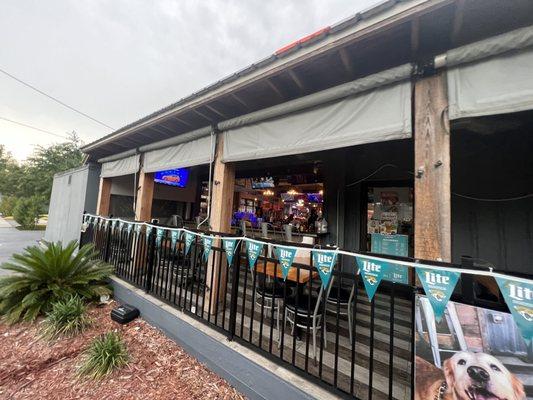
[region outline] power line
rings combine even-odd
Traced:
[[[30,125],[5,118],[0,116],[0,119],[14,124],[18,125],[35,130],[51,135],[65,139],[70,139],[66,136],[62,135],[52,132],[36,127]]]
[[[20,83],[41,94],[50,99],[71,110],[99,124],[110,129],[115,129],[110,126],[100,121],[73,107],[50,95],[37,88],[26,82],[16,77],[4,70],[0,68],[0,72]]]

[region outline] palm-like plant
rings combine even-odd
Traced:
[[[60,242],[47,244],[44,248],[33,246],[26,248],[22,254],[13,255],[13,261],[3,264],[1,268],[15,273],[0,278],[0,313],[4,314],[4,320],[9,323],[14,323],[20,320],[33,321],[38,315],[50,311],[52,303],[77,295],[82,298],[91,299],[101,295],[110,294],[111,291],[106,282],[113,270],[112,266],[96,259],[97,252],[92,244],[84,245],[76,254],[77,244],[74,240],[65,246]]]

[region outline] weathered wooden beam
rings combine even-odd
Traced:
[[[346,48],[340,48],[338,52],[342,63],[345,69],[349,76],[353,76],[355,73],[355,69],[347,51]]]
[[[230,96],[239,103],[248,111],[252,110],[251,109],[249,105],[237,95],[234,93],[230,93]]]
[[[97,203],[96,214],[100,216],[109,216],[110,206],[111,194],[112,178],[102,178],[101,176],[100,180],[98,198]]]
[[[269,78],[268,78],[264,80],[267,84],[272,90],[280,99],[284,101],[286,98],[285,96],[279,87]]]
[[[191,111],[198,115],[206,120],[211,123],[216,121],[214,119],[201,112],[196,109],[192,109]]]
[[[207,104],[204,106],[214,113],[225,119],[229,118],[227,116],[227,115],[220,111],[214,107],[210,105]]]
[[[153,199],[154,185],[154,174],[141,171],[139,175],[139,181],[137,191],[137,198],[135,206],[135,220],[142,221],[151,221],[151,216]]]
[[[194,127],[193,126],[192,124],[178,117],[175,116],[171,117],[180,123],[190,128]]]
[[[306,90],[306,86],[302,80],[294,70],[290,69],[289,68],[288,73],[291,78],[302,92]]]
[[[445,73],[442,72],[434,76],[423,78],[415,82],[414,105],[415,181],[414,179],[415,199],[414,219],[415,223],[414,242],[415,257],[425,259],[451,261],[451,199],[450,176],[450,135],[448,115],[448,100],[447,95]]]

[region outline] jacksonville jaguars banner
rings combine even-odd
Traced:
[[[250,241],[247,241],[247,251],[250,270],[254,271],[253,270],[253,269],[257,260],[261,253],[264,245],[263,243],[258,243]]]
[[[288,274],[294,260],[296,252],[296,249],[292,248],[282,247],[280,246],[275,248],[275,253],[277,257],[282,268],[282,275],[284,280],[286,280]]]
[[[500,277],[496,276],[495,278],[502,294],[514,320],[528,346],[531,346],[533,341],[533,284],[507,277]]]
[[[235,239],[224,239],[223,242],[223,247],[225,251],[227,259],[228,266],[231,266],[236,247],[237,240]]]
[[[171,230],[171,249],[174,250],[177,242],[180,236],[181,231],[177,231],[173,230],[172,232]]]
[[[458,272],[445,271],[437,269],[418,268],[417,266],[416,270],[418,277],[421,282],[427,297],[431,305],[437,322],[440,322],[444,314],[448,302],[453,292],[461,274]]]
[[[115,220],[111,220],[111,230],[113,230],[115,228],[116,224],[117,221]]]
[[[193,241],[194,241],[195,237],[195,235],[194,234],[190,232],[186,232],[185,235],[185,251],[184,255],[186,255],[188,254]]]
[[[140,235],[140,234],[142,230],[142,225],[140,224],[136,224],[135,227],[135,231],[136,235]],[[131,223],[130,225],[132,225]],[[147,229],[148,231],[148,228]]]
[[[317,269],[322,282],[323,289],[327,287],[329,283],[336,260],[337,255],[337,251],[312,251],[313,261],[314,265]]]
[[[388,269],[390,265],[390,263],[379,260],[369,259],[365,257],[357,256],[356,260],[365,288],[368,297],[371,302],[376,292],[379,285]]]
[[[130,223],[126,223],[126,228],[128,235],[130,234],[133,228],[134,224]]]
[[[156,231],[156,246],[159,247],[160,247],[162,241],[163,235],[164,237],[165,230],[161,228],[157,228]]]
[[[121,233],[122,231],[124,226],[124,222],[123,221],[119,221],[118,225],[118,229]]]
[[[203,255],[206,262],[212,249],[213,241],[213,237],[211,236],[202,236],[203,248]]]

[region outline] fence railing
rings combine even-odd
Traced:
[[[414,392],[414,358],[416,286],[383,281],[371,301],[366,296],[360,277],[340,258],[334,268],[330,284],[324,289],[311,257],[311,247],[301,245],[287,278],[283,280],[280,263],[272,252],[273,242],[265,246],[255,265],[250,269],[244,247],[239,241],[230,266],[222,244],[215,239],[208,257],[204,257],[204,244],[198,235],[188,247],[184,237],[172,237],[172,228],[154,224],[125,229],[115,224],[89,224],[81,236],[80,243],[92,242],[99,251],[99,257],[115,266],[115,274],[150,294],[225,333],[230,340],[236,340],[312,379],[331,386],[339,392],[360,399],[411,399]],[[218,233],[201,231],[210,234]]]

